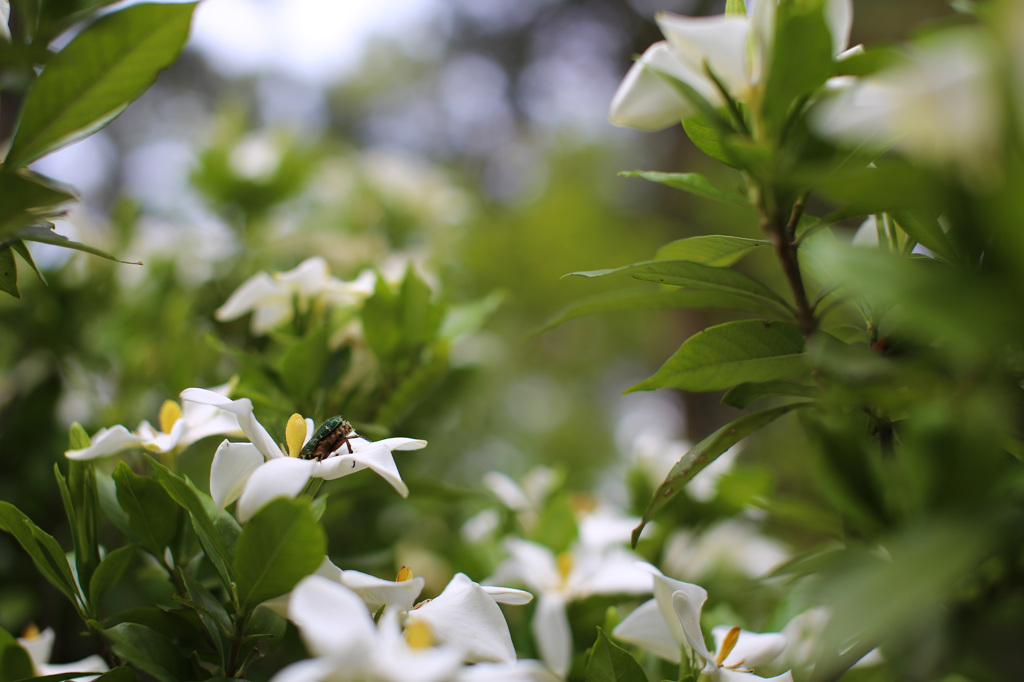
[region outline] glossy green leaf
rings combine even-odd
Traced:
[[[79,584],[85,586],[89,584],[93,573],[100,562],[99,543],[99,521],[100,507],[97,482],[96,469],[92,461],[69,461],[67,481],[72,503],[76,511],[77,527],[75,532],[79,539],[75,546],[76,562],[79,578]]]
[[[429,343],[435,339],[441,320],[439,307],[432,302],[432,291],[423,279],[417,274],[413,268],[409,267],[399,291],[398,302],[399,325],[402,332],[403,347],[414,348]]]
[[[632,543],[634,548],[645,525],[696,475],[731,447],[755,431],[796,409],[811,406],[813,402],[797,402],[746,415],[720,428],[692,447],[672,468],[666,478],[658,487],[644,512],[641,523],[632,533]]]
[[[118,666],[111,669],[95,680],[95,682],[134,682],[138,679],[134,670],[127,666]]]
[[[927,248],[939,257],[951,262],[956,262],[958,258],[957,251],[940,224],[937,216],[920,211],[903,210],[894,212],[892,215],[899,227],[918,243]]]
[[[619,175],[630,177],[639,177],[678,189],[706,198],[749,208],[750,205],[745,196],[738,192],[721,190],[707,177],[699,173],[671,173],[652,171],[622,171]]]
[[[78,608],[80,604],[80,599],[75,581],[63,550],[54,538],[43,531],[13,505],[0,500],[0,529],[10,533],[29,555],[37,569],[45,578],[59,590]]]
[[[131,622],[124,622],[104,631],[104,635],[110,643],[113,650],[124,660],[131,661],[132,665],[162,682],[178,682],[197,678],[187,658],[187,651],[180,648],[173,640],[145,625]]]
[[[49,59],[44,69],[27,94],[18,127],[5,162],[9,167],[25,166],[51,151],[90,134],[107,124],[152,85],[160,71],[174,63],[185,44],[195,3],[189,4],[145,4],[132,6],[102,17],[87,27],[56,55]]]
[[[647,682],[647,677],[643,669],[639,664],[626,650],[609,639],[601,628],[598,628],[598,637],[590,653],[587,663],[585,677],[585,682]]]
[[[87,432],[81,424],[77,422],[73,422],[69,429],[69,449],[83,449],[88,448],[91,444],[91,439]]]
[[[832,38],[823,14],[822,3],[791,3],[781,3],[777,13],[775,37],[773,43],[778,48],[773,50],[765,91],[763,109],[765,117],[780,131],[787,116],[792,111],[794,103],[809,95],[822,85],[834,74]]]
[[[710,157],[724,164],[734,168],[739,167],[736,161],[731,155],[723,141],[723,134],[718,128],[709,124],[705,118],[699,115],[693,115],[682,120],[682,127],[689,138],[698,149]]]
[[[230,616],[220,601],[200,582],[189,572],[183,572],[182,576],[188,590],[189,601],[188,605],[196,610],[205,629],[218,652],[223,658],[230,649],[231,634],[234,626]]]
[[[47,177],[28,170],[22,170],[17,172],[0,171],[0,242],[7,240],[7,235],[19,230],[42,215],[46,215],[60,205],[75,199],[71,189]]]
[[[124,264],[143,265],[140,261],[127,261],[121,260],[100,249],[73,241],[55,232],[51,228],[38,225],[34,225],[25,228],[14,234],[14,238],[26,241],[43,243],[84,252]]]
[[[300,402],[307,400],[312,392],[320,383],[325,374],[330,352],[328,341],[331,329],[325,325],[315,329],[289,348],[282,359],[281,370],[282,379],[294,398]]]
[[[94,518],[89,519],[85,518],[79,513],[85,511],[82,507],[82,495],[78,494],[78,504],[73,500],[72,493],[57,464],[54,464],[54,472],[70,529],[74,548],[75,566],[78,576],[78,584],[88,586],[99,559]],[[82,464],[77,461],[72,464]]]
[[[235,551],[234,568],[240,601],[247,610],[266,600],[289,592],[299,580],[316,570],[326,553],[326,537],[322,528],[312,517],[308,500],[298,499],[277,499],[262,507],[244,526]]]
[[[761,246],[770,245],[768,241],[720,235],[708,235],[687,238],[674,241],[660,248],[656,255],[656,260],[678,260],[701,263],[716,267],[728,267],[739,261],[742,257]]]
[[[367,343],[376,356],[382,360],[387,360],[394,356],[401,342],[401,333],[395,318],[398,305],[397,297],[384,280],[383,276],[378,276],[374,292],[364,303],[361,316],[364,333]]]
[[[155,477],[175,502],[189,513],[193,527],[207,557],[213,563],[226,588],[235,580],[230,568],[231,559],[222,541],[220,533],[208,513],[199,493],[189,481],[178,476],[161,464],[150,458]]]
[[[47,281],[43,273],[35,262],[31,254],[24,241],[19,240],[12,243],[11,247],[32,269],[43,284],[47,284]]]
[[[18,643],[16,638],[5,630],[0,627],[0,682],[12,682],[33,677],[34,669],[31,659],[26,651]]]
[[[754,402],[767,397],[789,397],[812,398],[819,396],[819,391],[814,386],[786,381],[769,381],[767,382],[745,382],[735,386],[727,391],[720,401],[724,404],[729,405],[740,409],[744,409]]]
[[[597,277],[619,273],[628,274],[638,279],[694,289],[717,291],[753,299],[762,302],[773,310],[788,315],[790,309],[787,303],[775,292],[760,282],[744,274],[725,268],[719,268],[699,263],[680,261],[655,260],[642,262],[611,269],[570,273],[570,276]]]
[[[119,462],[113,474],[116,486],[118,502],[127,515],[131,529],[147,549],[156,556],[162,557],[165,549],[171,541],[178,527],[178,506],[168,493],[156,479],[137,475],[123,462]]]
[[[614,291],[578,300],[531,334],[542,333],[573,319],[594,314],[640,310],[691,309],[706,309],[733,310],[757,313],[763,311],[763,306],[758,302],[750,298],[717,291],[688,289],[678,290],[668,290],[643,287]]]
[[[137,547],[133,545],[127,545],[108,552],[96,568],[88,585],[88,591],[90,603],[95,606],[102,597],[120,581],[135,558]]]
[[[20,298],[20,292],[17,285],[17,267],[14,256],[14,250],[10,247],[0,248],[0,290],[16,298]]]
[[[741,320],[711,327],[690,337],[664,364],[653,376],[631,387],[628,391],[651,390],[667,387],[673,387],[695,392],[721,390],[746,382],[765,382],[794,376],[807,372],[809,368],[805,355],[803,335],[798,327],[790,323],[756,320]]]

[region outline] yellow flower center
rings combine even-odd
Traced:
[[[574,565],[574,558],[571,552],[567,551],[563,551],[556,556],[556,565],[560,576],[563,583],[567,581]]]
[[[740,627],[734,626],[728,632],[723,641],[720,649],[716,656],[715,661],[716,665],[720,667],[732,651],[737,643],[741,629]]]
[[[172,400],[165,400],[160,409],[158,419],[161,432],[169,434],[175,424],[182,416],[182,410],[178,403]]]
[[[394,582],[402,582],[410,580],[414,577],[413,572],[411,569],[403,565],[398,572]]]
[[[420,621],[416,621],[407,626],[404,631],[405,638],[409,646],[414,649],[422,649],[432,647],[436,641],[428,625],[424,622]]]
[[[30,640],[38,638],[41,634],[38,628],[34,623],[31,623],[25,627],[21,635],[21,638]]]
[[[591,513],[596,509],[597,503],[596,499],[592,495],[585,493],[574,493],[570,499],[570,505],[574,512],[579,515],[586,515]]]
[[[288,455],[291,457],[298,457],[301,451],[306,434],[307,429],[305,421],[300,414],[296,413],[290,416],[287,423],[285,432]]]

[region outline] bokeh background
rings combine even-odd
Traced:
[[[440,295],[458,303],[496,295],[502,303],[483,330],[452,349],[453,373],[395,424],[394,433],[430,440],[430,447],[399,462],[413,496],[362,529],[358,482],[343,482],[328,511],[340,520],[331,552],[354,568],[381,560],[361,553],[372,535],[430,567],[426,546],[451,547],[454,528],[483,504],[482,476],[495,468],[517,479],[541,463],[557,469],[571,490],[594,491],[627,507],[631,501],[624,473],[653,436],[664,443],[699,439],[736,415],[713,395],[621,394],[627,386],[651,374],[688,334],[714,321],[693,312],[646,311],[576,319],[543,334],[533,334],[570,302],[623,284],[561,276],[646,259],[667,240],[720,231],[757,236],[750,218],[616,172],[630,169],[699,170],[728,184],[729,172],[698,156],[678,128],[651,135],[615,128],[605,121],[608,103],[632,56],[660,37],[652,15],[661,9],[690,14],[720,13],[725,2],[630,0],[392,0],[373,2],[318,0],[202,0],[185,54],[152,89],[102,132],[36,163],[35,169],[78,187],[83,201],[58,226],[58,232],[145,265],[123,265],[64,250],[32,247],[49,285],[22,272],[22,300],[0,298],[0,496],[66,540],[51,468],[63,459],[69,424],[80,421],[91,434],[103,426],[154,421],[161,404],[187,387],[220,385],[241,369],[209,335],[259,347],[245,319],[218,323],[212,314],[241,282],[258,271],[287,271],[309,256],[324,256],[336,276],[349,280],[368,265],[388,272],[411,262]],[[33,619],[74,634],[76,626],[59,594],[40,582],[9,537],[0,534],[0,625],[14,631]],[[946,4],[935,0],[856,0],[853,43],[895,42],[954,15]],[[184,453],[182,468],[201,480],[216,443],[207,441]],[[744,451],[737,480],[757,487],[757,459]],[[752,258],[745,265],[769,281],[780,280],[771,261]],[[80,641],[60,636],[56,659],[78,658]]]

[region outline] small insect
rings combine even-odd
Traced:
[[[300,459],[321,461],[329,456],[333,452],[343,446],[347,446],[350,455],[353,451],[350,439],[358,436],[351,424],[338,415],[326,420],[314,433],[310,440],[304,445],[299,454]]]

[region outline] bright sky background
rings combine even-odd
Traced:
[[[369,40],[376,36],[408,38],[410,42],[423,42],[423,29],[438,13],[442,0],[203,0],[195,12],[190,44],[206,55],[213,67],[229,76],[247,75],[257,72],[279,72],[310,83],[324,85],[338,80],[355,68]]]

